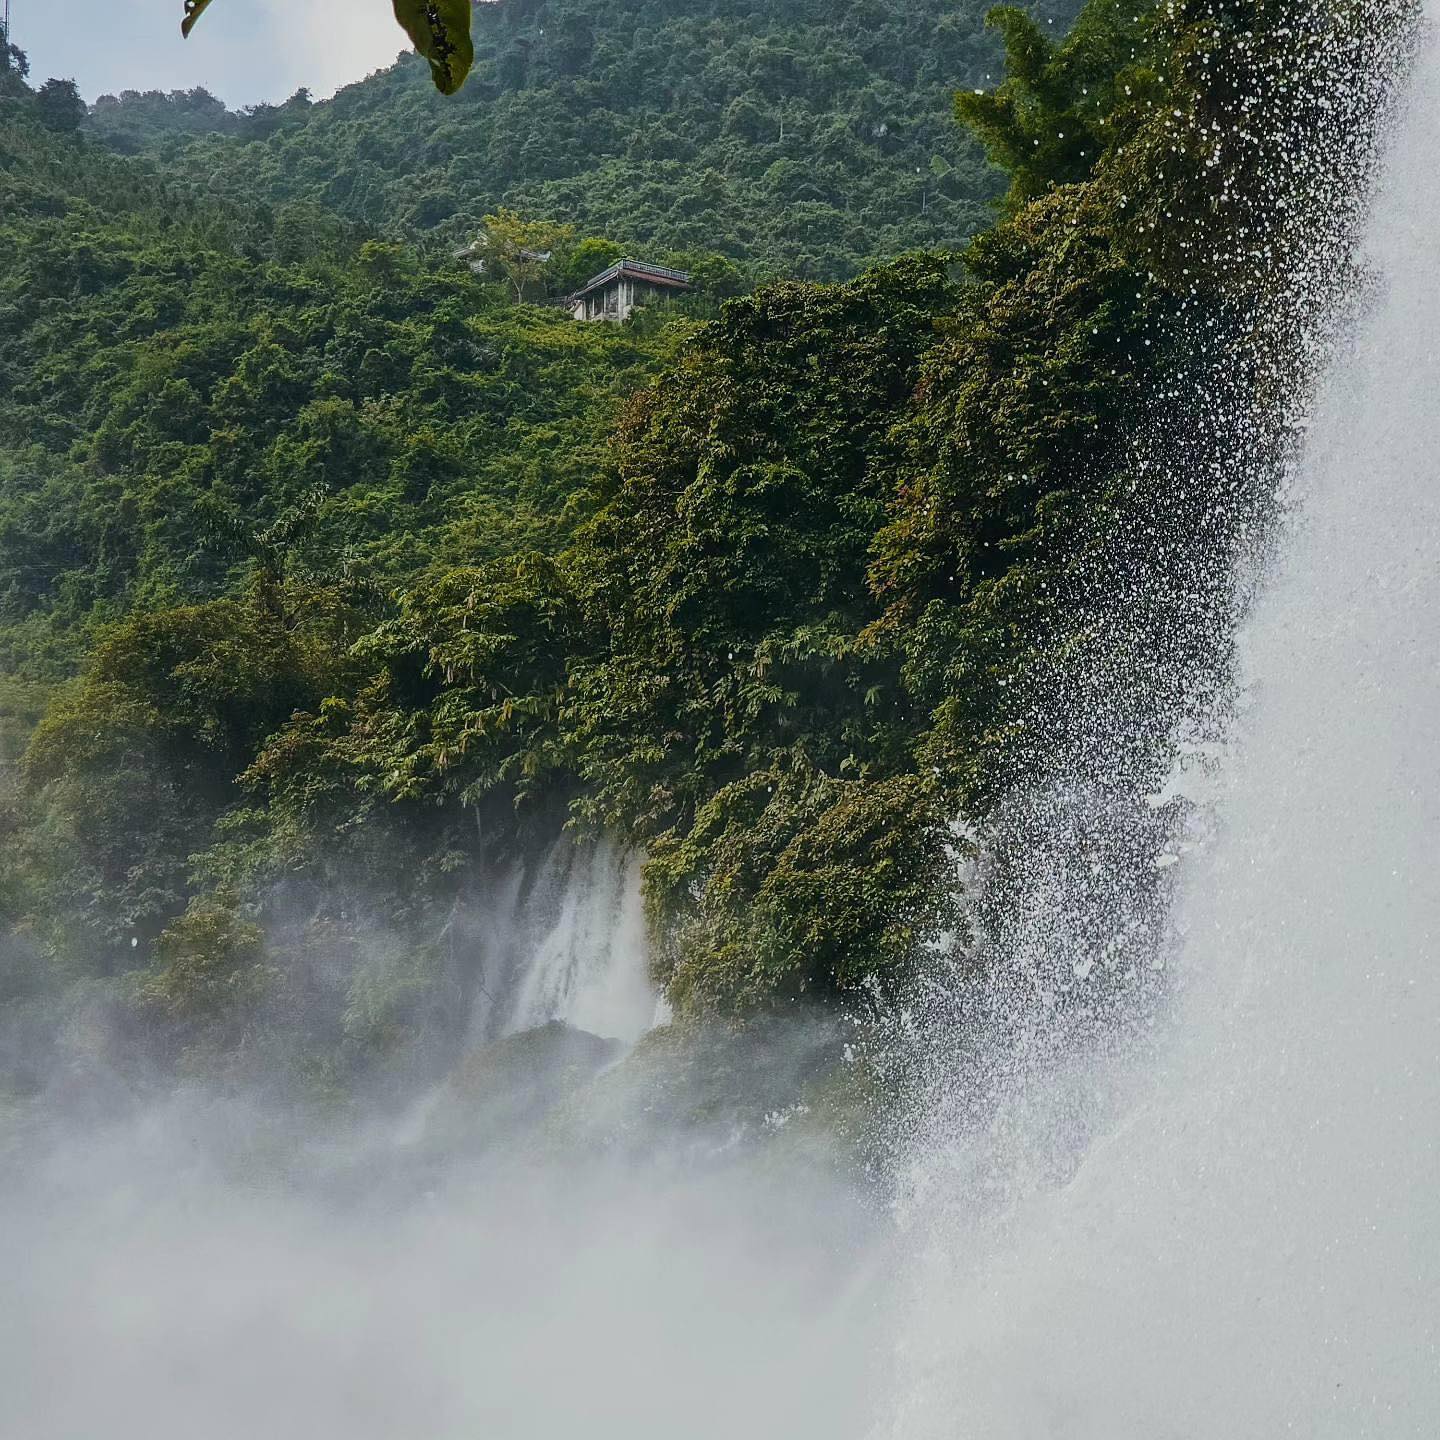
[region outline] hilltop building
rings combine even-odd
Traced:
[[[567,301],[575,320],[584,321],[624,321],[638,306],[668,299],[692,289],[691,276],[684,272],[630,260],[621,260],[592,279]]]

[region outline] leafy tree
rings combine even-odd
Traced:
[[[202,1038],[213,1045],[238,1044],[259,1000],[273,981],[273,971],[266,965],[263,932],[218,900],[207,899],[174,922],[159,939],[154,962],[133,979],[132,994],[140,1008],[154,1010],[173,1030],[193,1044]]]
[[[298,708],[315,703],[338,658],[312,631],[299,634],[263,604],[224,602],[141,615],[111,631],[99,645],[79,684],[65,691],[37,727],[25,756],[24,775],[32,793],[42,799],[55,827],[54,844],[65,857],[51,918],[74,946],[103,972],[143,962],[155,937],[187,905],[189,858],[206,845],[217,816],[239,796],[234,783],[264,738]]]
[[[0,96],[21,89],[29,71],[29,60],[25,52],[13,44],[4,26],[0,22]]]
[[[41,123],[48,129],[61,133],[73,133],[79,129],[87,114],[87,109],[74,81],[51,78],[45,82],[36,93],[35,102]]]
[[[721,790],[701,809],[689,834],[668,837],[655,847],[646,873],[647,901],[660,944],[655,973],[681,1011],[754,1011],[784,1000],[845,997],[851,1002],[902,992],[924,951],[959,924],[958,857],[942,799],[915,775],[863,782],[794,772],[757,771]]]
[[[472,16],[477,58],[472,77],[453,105],[435,94],[418,62],[407,60],[284,122],[259,112],[195,136],[190,121],[177,114],[174,132],[152,129],[147,143],[186,151],[177,163],[207,194],[227,193],[243,203],[312,200],[382,230],[423,228],[457,249],[471,242],[481,217],[502,207],[616,241],[624,253],[662,261],[666,252],[718,252],[753,277],[840,279],[914,248],[956,249],[987,220],[1003,178],[953,120],[954,89],[983,85],[998,66],[1001,46],[984,30],[981,0],[685,0],[538,0],[533,4],[476,5]],[[1027,8],[1047,37],[1058,34],[1077,8],[1076,0],[1033,0]],[[126,123],[123,109],[104,119],[112,134]],[[938,177],[930,167],[938,155],[948,168]],[[277,125],[261,145],[248,141]]]
[[[623,258],[623,247],[612,241],[599,237],[588,237],[569,249],[557,274],[558,283],[565,293],[572,293]],[[717,293],[714,286],[700,285],[709,293]],[[682,268],[691,269],[692,265],[682,265],[678,257],[671,257]],[[724,264],[720,257],[714,257],[717,263]]]
[[[1030,15],[1015,6],[997,6],[986,18],[1004,37],[1006,78],[998,87],[957,93],[957,117],[980,138],[992,160],[1011,175],[1011,207],[1042,194],[1048,186],[1085,180],[1114,138],[1116,125],[1155,99],[1156,79],[1149,66],[1153,0],[1141,5],[1118,0],[1087,4],[1074,25],[1059,43],[1052,41]]]
[[[562,252],[573,246],[574,227],[524,219],[513,211],[503,208],[497,212],[484,217],[481,228],[468,253],[482,271],[501,274],[514,289],[514,299],[517,304],[525,302],[527,286],[537,288],[564,262]]]

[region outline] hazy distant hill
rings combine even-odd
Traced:
[[[279,200],[312,199],[369,225],[460,235],[501,203],[639,248],[718,250],[763,272],[832,278],[912,248],[954,245],[983,224],[1001,181],[953,118],[952,96],[995,70],[999,47],[982,20],[990,0],[501,0],[476,8],[477,66],[461,95],[449,101],[435,94],[422,61],[407,60],[313,106],[303,94],[284,105],[230,116],[204,95],[128,96],[99,109],[94,122],[126,148],[161,145],[210,188]],[[1033,8],[1059,29],[1075,9],[1073,0],[1043,0]]]

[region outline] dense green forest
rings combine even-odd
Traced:
[[[1000,44],[982,23],[988,0],[508,0],[475,8],[476,65],[466,86],[452,99],[435,93],[425,63],[414,56],[316,106],[304,94],[236,116],[205,95],[121,95],[97,104],[90,125],[119,147],[154,149],[212,193],[316,202],[388,234],[412,229],[462,241],[482,215],[503,206],[615,238],[628,249],[718,250],[761,275],[832,279],[913,248],[954,248],[985,223],[1003,180],[952,118],[952,93],[999,75]],[[1034,11],[1047,31],[1062,29],[1075,12],[1074,0],[1041,0]]]
[[[197,198],[156,170],[23,120],[0,134],[0,394],[0,666],[36,678],[63,676],[98,625],[134,606],[150,608],[224,593],[256,561],[274,572],[315,569],[383,582],[410,575],[433,557],[484,559],[528,544],[550,549],[584,501],[619,399],[654,371],[686,328],[684,316],[619,328],[577,326],[560,309],[511,305],[501,284],[370,234],[303,201],[264,211]],[[593,239],[553,262],[562,283],[615,253]]]
[[[588,31],[545,25],[554,7],[512,2],[481,13],[477,78],[450,110],[406,64],[320,108],[294,103],[268,136],[183,140],[158,123],[129,158],[57,118],[8,58],[0,114],[0,736],[15,759],[0,795],[0,1003],[25,1035],[7,1084],[34,1084],[36,1056],[82,1024],[93,1048],[139,1033],[164,1065],[305,1076],[326,1092],[406,1063],[423,1043],[460,1044],[453,920],[487,870],[572,828],[642,847],[656,977],[680,1016],[747,1017],[800,1000],[873,1008],[904,992],[928,952],[963,929],[962,837],[1039,764],[1056,714],[1035,699],[1086,636],[1126,611],[1139,570],[1153,599],[1224,589],[1247,500],[1206,490],[1207,454],[1234,437],[1167,429],[1178,397],[1203,395],[1219,363],[1263,407],[1278,363],[1257,315],[1283,290],[1286,233],[1314,217],[1270,202],[1296,124],[1283,19],[1246,0],[1145,7],[1091,0],[1063,43],[1018,11],[1003,11],[1004,83],[955,103],[975,143],[949,135],[918,97],[972,77],[982,42],[951,12],[937,43],[923,3],[826,8],[837,34],[876,52],[807,46],[789,59],[757,5],[718,6],[660,25],[648,3],[596,5]],[[832,225],[810,246],[807,196],[768,186],[786,140],[718,129],[743,172],[707,180],[685,118],[716,107],[786,118],[818,154],[824,54],[860,69],[876,124],[959,158],[978,142],[1010,175],[1000,216],[965,249],[899,253],[840,284],[790,279],[616,327],[580,325],[399,234],[408,226],[470,226],[505,199],[567,224],[548,286],[620,240],[717,247],[756,265],[839,272],[865,256],[960,236],[980,213],[958,198],[943,229]],[[582,113],[615,151],[621,100],[658,91],[667,103],[583,186]],[[889,206],[880,138],[846,132],[844,174],[874,173],[863,206]],[[1190,487],[1156,482],[1146,451],[1185,445]],[[222,174],[215,193],[196,194],[195,166]],[[1243,93],[1249,126],[1217,127]],[[242,175],[275,203],[245,205]],[[683,193],[715,202],[685,218]],[[637,156],[653,179],[622,179]]]

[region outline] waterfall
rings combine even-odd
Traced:
[[[511,1030],[527,1029],[556,1019],[597,1034],[633,1043],[654,1023],[658,1000],[650,982],[639,876],[640,856],[625,854],[610,840],[582,846],[562,838],[545,863],[546,881],[539,886],[540,928],[523,957],[509,1023]]]
[[[1163,999],[1113,1029],[1111,1043],[1045,1056],[1044,1026],[1004,1036],[983,1065],[955,1065],[910,1146],[904,1212],[915,1264],[899,1318],[898,1401],[887,1432],[897,1437],[1096,1440],[1118,1437],[1426,1437],[1440,1430],[1440,705],[1440,205],[1432,158],[1440,112],[1440,52],[1427,34],[1370,224],[1366,255],[1378,281],[1353,339],[1319,394],[1278,555],[1240,642],[1241,715],[1217,771],[1190,761],[1176,783],[1204,789],[1210,834],[1188,854],[1155,857],[1174,872],[1171,940],[1153,956],[1170,977]]]
[[[613,840],[579,841],[562,834],[536,862],[519,861],[486,878],[466,924],[480,976],[472,1007],[470,1034],[475,1044],[558,1020],[605,1037],[633,1043],[656,1023],[660,1002],[651,981],[640,882],[641,854],[623,851]]]

